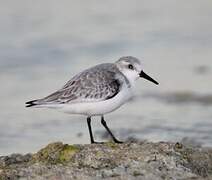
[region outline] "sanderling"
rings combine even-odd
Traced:
[[[94,140],[91,125],[91,116],[101,116],[101,122],[102,124],[111,136],[114,142],[121,143],[121,141],[117,140],[108,127],[104,119],[104,115],[113,111],[118,108],[130,99],[133,95],[133,91],[136,80],[140,77],[144,78],[158,85],[158,82],[153,79],[144,72],[141,65],[140,61],[136,58],[131,56],[120,57],[120,59],[114,63],[106,63],[100,64],[83,71],[75,76],[65,84],[62,88],[55,92],[44,98],[26,102],[26,107],[39,107],[52,108],[57,109],[63,112],[73,114],[79,114],[87,116],[87,121],[91,143],[96,143]]]

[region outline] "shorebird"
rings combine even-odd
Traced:
[[[158,85],[159,83],[152,78],[144,72],[141,63],[136,57],[129,56],[122,57],[114,63],[106,63],[100,64],[85,70],[76,75],[65,84],[62,88],[46,97],[39,99],[26,102],[26,107],[52,108],[66,113],[73,114],[79,114],[87,116],[87,123],[89,131],[90,139],[91,143],[97,143],[94,139],[91,126],[91,116],[101,116],[101,122],[112,138],[115,143],[123,143],[116,138],[108,127],[106,122],[104,119],[104,115],[111,112],[115,110],[132,98],[136,80],[140,77],[148,80]]]

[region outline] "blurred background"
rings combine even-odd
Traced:
[[[85,117],[81,116],[64,114],[56,111],[45,109],[26,109],[24,103],[30,100],[43,97],[62,87],[73,75],[89,67],[100,63],[116,61],[120,56],[131,55],[137,57],[142,61],[145,72],[160,82],[159,87],[144,80],[137,81],[136,98],[116,111],[105,116],[108,125],[119,139],[135,138],[141,140],[145,139],[149,141],[189,141],[197,143],[203,146],[212,146],[212,20],[212,0],[200,0],[161,0],[155,1],[151,0],[115,1],[111,0],[105,1],[92,0],[88,1],[58,0],[32,1],[33,0],[6,1],[0,0],[0,79],[1,83],[0,104],[0,155],[9,154],[13,152],[23,153],[36,151],[49,142],[60,141],[71,144],[78,143],[90,143]],[[101,126],[99,118],[95,118],[92,122],[96,138],[100,140],[105,137],[105,129]]]

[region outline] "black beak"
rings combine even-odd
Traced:
[[[139,75],[141,75],[139,76],[150,81],[156,84],[156,85],[160,84],[152,78],[142,71],[141,71]]]

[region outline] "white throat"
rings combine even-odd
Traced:
[[[134,73],[127,71],[123,72],[122,72],[126,78],[127,78],[130,83],[131,86],[134,87],[136,83],[136,81],[138,78],[138,76]]]

